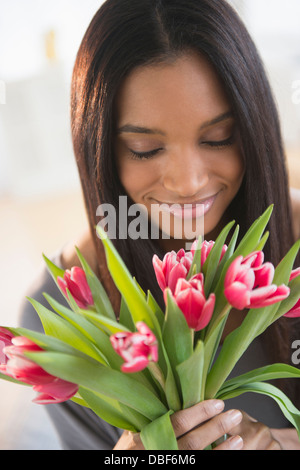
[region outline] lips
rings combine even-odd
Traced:
[[[214,203],[218,193],[215,195],[200,199],[200,200],[192,202],[185,202],[184,204],[178,203],[164,203],[157,201],[159,204],[160,210],[167,212],[171,214],[175,217],[184,218],[195,218],[204,216],[211,208]]]

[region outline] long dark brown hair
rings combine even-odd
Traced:
[[[225,0],[107,0],[94,16],[83,39],[77,56],[73,74],[71,101],[71,115],[73,143],[92,235],[97,252],[103,256],[99,248],[100,241],[95,232],[95,227],[99,221],[96,215],[98,205],[104,203],[113,204],[118,212],[119,195],[127,195],[119,179],[114,154],[114,103],[119,88],[124,79],[134,68],[173,59],[191,50],[205,55],[213,65],[223,83],[228,96],[235,119],[246,169],[245,176],[240,190],[228,209],[228,215],[240,225],[240,238],[254,220],[265,211],[270,204],[274,204],[274,210],[268,228],[270,236],[264,251],[266,259],[277,265],[294,242],[287,172],[278,114],[265,71],[256,48],[244,25],[232,7]],[[145,290],[150,289],[162,306],[163,300],[152,269],[152,257],[155,252],[162,257],[163,253],[157,241],[138,239],[114,240],[115,245],[131,273]],[[299,336],[299,328],[293,320],[282,319],[269,328],[266,341],[267,349],[272,355],[272,360],[289,362],[291,355],[291,342]]]

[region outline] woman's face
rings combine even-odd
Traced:
[[[239,190],[244,174],[244,167],[240,151],[235,138],[235,126],[230,105],[218,77],[213,68],[205,58],[192,53],[182,56],[173,62],[141,67],[134,70],[124,81],[119,91],[116,102],[116,119],[117,131],[115,149],[120,180],[131,199],[142,206],[161,228],[162,220],[151,214],[151,207],[164,208],[161,213],[167,213],[171,220],[169,235],[176,238],[175,227],[204,216],[204,231],[206,236],[214,231],[220,223],[229,205]],[[201,204],[197,209],[196,203]]]

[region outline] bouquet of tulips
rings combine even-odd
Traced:
[[[293,269],[300,243],[296,242],[276,268],[264,259],[263,249],[268,237],[266,228],[274,206],[270,206],[253,224],[236,247],[239,229],[237,225],[227,247],[225,243],[235,222],[228,224],[213,243],[196,239],[190,251],[169,252],[162,261],[155,255],[153,259],[153,267],[164,296],[165,312],[160,308],[150,291],[144,292],[136,280],[130,274],[102,227],[96,227],[104,245],[108,268],[121,295],[121,303],[118,322],[105,290],[77,248],[77,252],[82,266],[64,271],[44,257],[50,272],[69,305],[65,307],[45,293],[50,309],[30,298],[43,324],[44,334],[21,328],[0,327],[0,342],[1,378],[32,386],[37,393],[35,402],[45,404],[71,400],[94,411],[97,415],[113,426],[139,433],[145,448],[149,450],[175,450],[179,447],[169,418],[173,412],[189,407],[205,399],[216,398],[225,400],[250,391],[270,396],[277,402],[283,413],[300,434],[300,413],[284,393],[266,381],[278,378],[300,377],[300,370],[289,365],[275,364],[260,368],[229,380],[228,377],[235,365],[252,341],[281,316],[292,317],[300,316],[300,269]],[[248,311],[241,325],[228,335],[217,354],[226,320],[232,308]]]

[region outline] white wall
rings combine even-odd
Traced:
[[[0,104],[0,194],[17,197],[35,197],[39,194],[51,194],[65,189],[78,187],[79,183],[74,161],[70,136],[69,121],[69,90],[72,68],[80,41],[92,17],[101,4],[102,0],[51,0],[51,2],[38,0],[0,0],[0,83],[4,83],[6,90],[6,104]],[[300,77],[300,0],[229,0],[237,9],[252,34],[266,64],[279,107],[285,140],[288,146],[300,146],[300,104],[292,101],[294,91],[292,86]],[[57,59],[50,61],[45,55],[45,35],[51,30],[55,31],[55,47]]]

